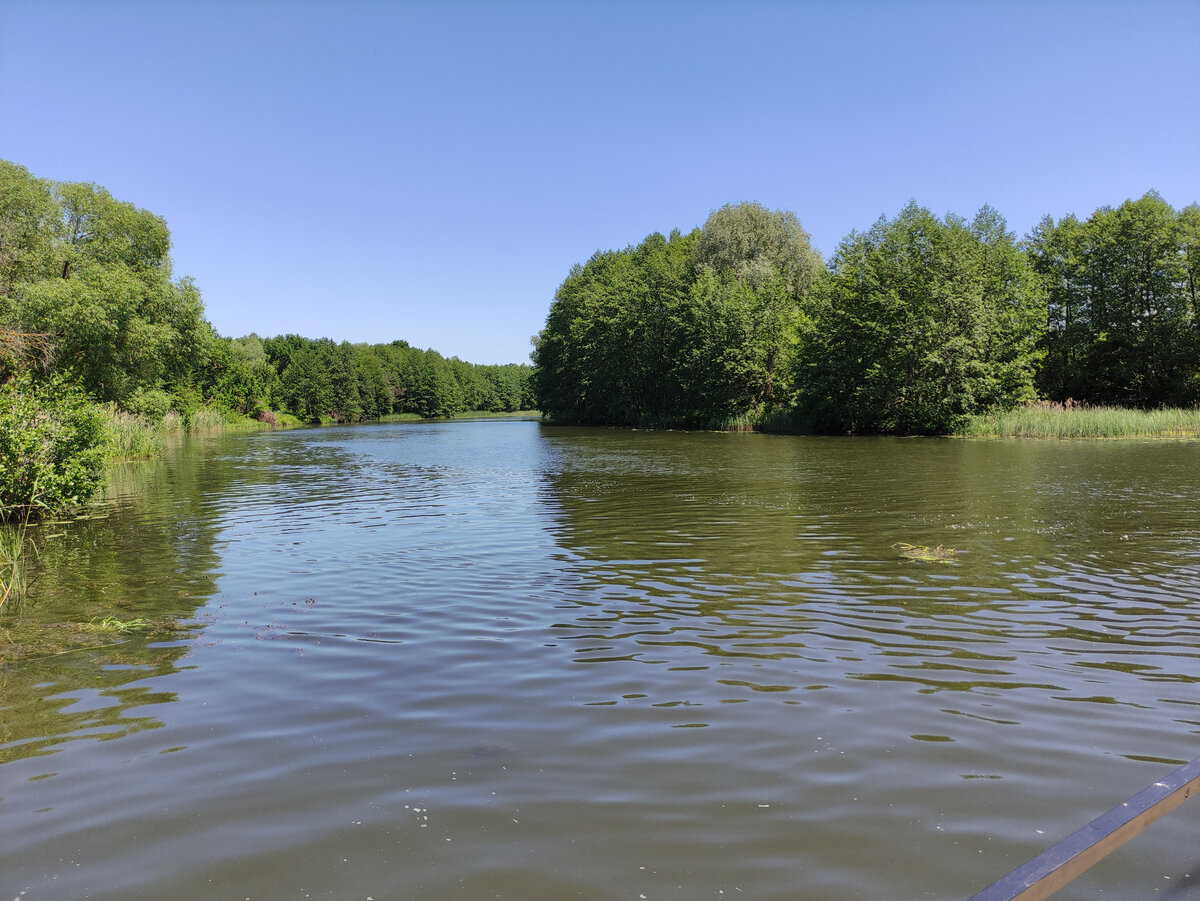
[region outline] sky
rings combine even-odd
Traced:
[[[0,156],[50,180],[92,182],[168,221],[175,275],[195,278],[214,328],[226,336],[287,334],[376,343],[400,339],[475,363],[523,362],[568,269],[598,251],[626,247],[654,232],[688,231],[725,203],[750,201],[795,213],[827,259],[845,236],[914,201],[938,213],[968,216],[990,203],[1022,237],[1044,216],[1080,215],[1156,190],[1176,209],[1200,200],[1200,1],[1021,0],[642,2],[384,2],[0,0]]]

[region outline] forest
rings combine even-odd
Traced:
[[[898,213],[844,239],[826,265],[794,214],[751,203],[727,204],[691,233],[652,234],[636,247],[600,252],[572,268],[556,293],[544,328],[535,341],[533,377],[538,408],[555,421],[592,424],[767,429],[845,433],[948,434],[971,418],[1041,400],[1067,405],[1109,405],[1135,408],[1194,407],[1200,400],[1200,205],[1175,210],[1154,192],[1096,211],[1086,219],[1045,217],[1028,237],[1018,240],[999,213],[987,205],[970,220],[951,214],[941,217],[911,201]]]
[[[357,422],[395,415],[432,418],[474,411],[512,412],[533,407],[529,364],[477,365],[409,346],[403,339],[376,344],[337,342],[294,335],[223,337],[206,320],[198,286],[172,272],[170,231],[161,217],[116,199],[96,184],[54,182],[34,176],[22,166],[0,160],[0,521],[74,505],[94,491],[104,459],[123,456],[111,451],[113,429],[131,421],[149,423],[176,422],[182,430],[201,420],[213,424],[294,419],[304,422]]]

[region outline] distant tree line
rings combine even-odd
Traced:
[[[563,422],[696,427],[771,425],[839,432],[947,433],[971,416],[1039,399],[1148,407],[1200,402],[1200,206],[1176,211],[1155,193],[1097,211],[1088,220],[1046,218],[1025,241],[1018,241],[997,211],[985,206],[971,221],[952,215],[940,218],[915,203],[844,239],[826,266],[794,215],[749,203],[723,206],[691,233],[652,234],[636,247],[598,253],[571,271],[554,296],[545,327],[535,341],[533,381],[537,405],[547,416]]]

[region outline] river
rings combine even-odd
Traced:
[[[69,899],[705,899],[964,898],[1200,752],[1200,447],[1193,441],[1027,441],[805,437],[560,428],[523,420],[332,427],[190,440],[161,461],[120,468],[90,519],[41,526],[33,598],[0,614],[0,898]],[[1055,897],[1136,899],[1189,892],[1200,879],[1200,812],[1186,804]],[[897,543],[956,548],[944,564],[906,559]]]

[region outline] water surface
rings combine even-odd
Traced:
[[[165,461],[122,469],[95,519],[45,528],[36,600],[0,618],[0,890],[27,899],[302,898],[444,899],[963,898],[1200,752],[1200,459],[1195,442],[1068,442],[821,438],[554,428],[531,422],[462,422],[320,429],[192,441]],[[1198,879],[1197,814],[1186,805],[1056,898],[1140,898],[1188,891]],[[923,566],[898,556],[897,541],[959,548],[953,563]],[[124,633],[98,627],[108,615],[145,625]]]

